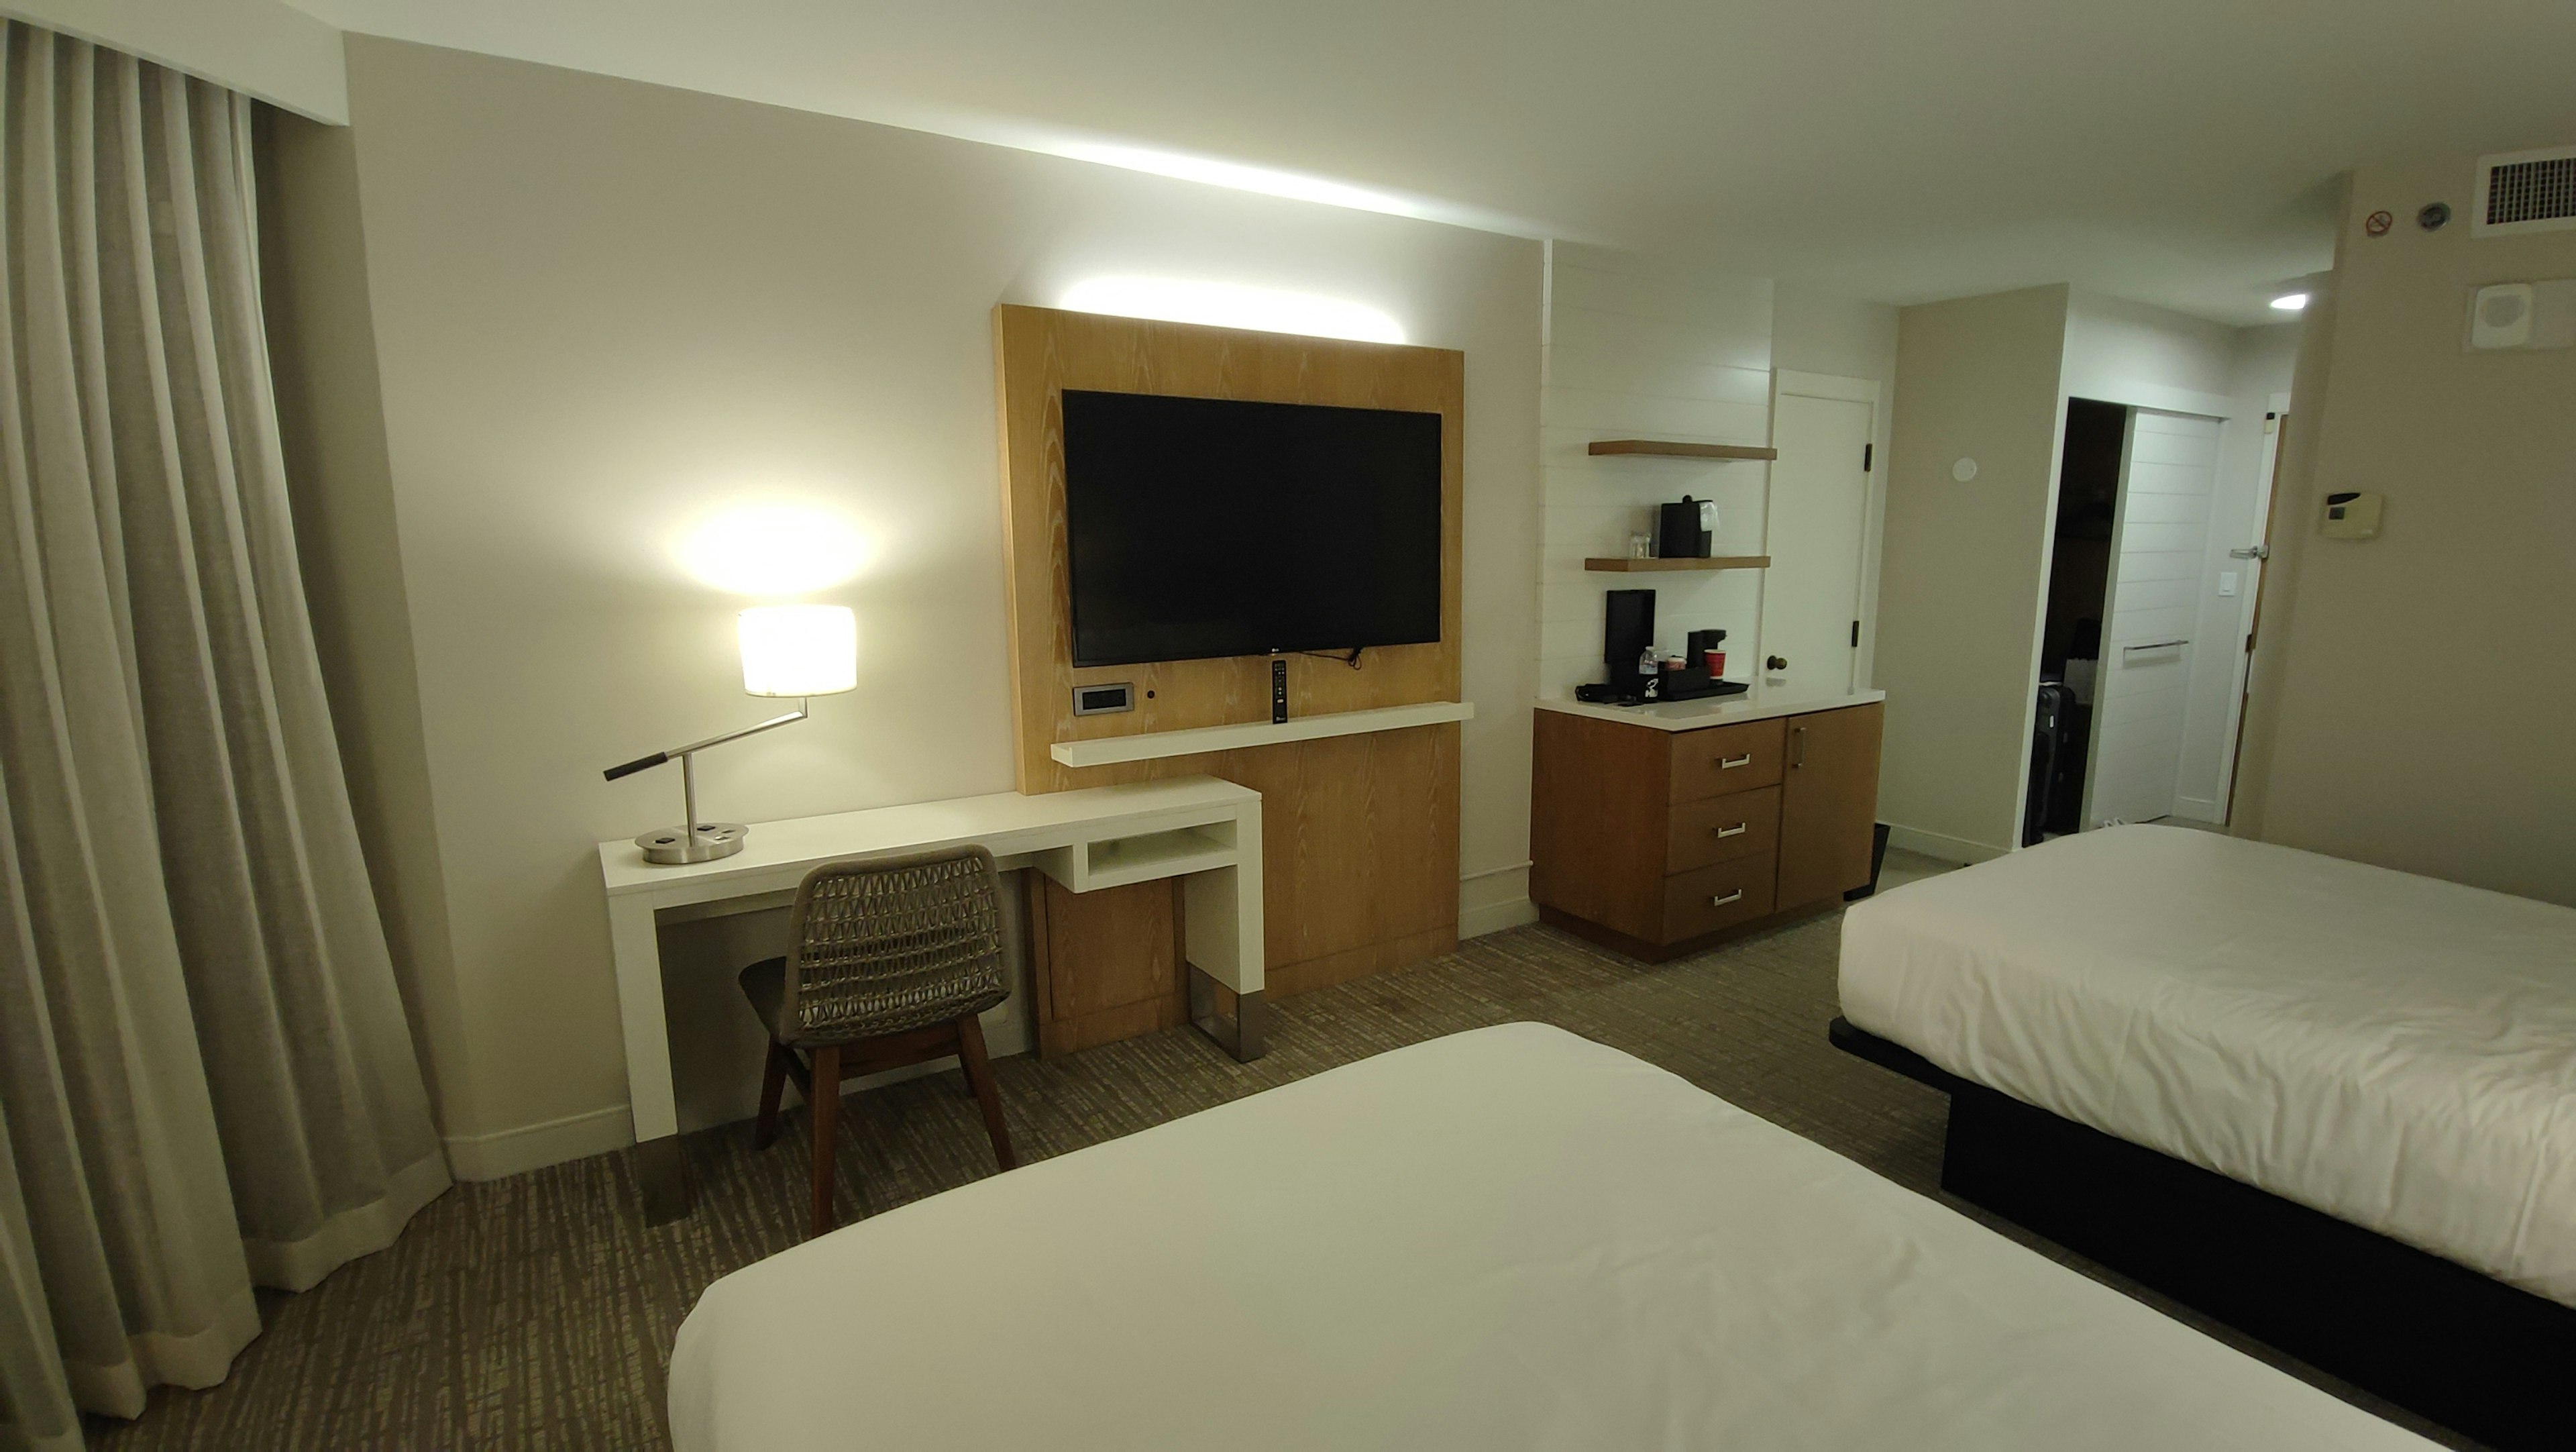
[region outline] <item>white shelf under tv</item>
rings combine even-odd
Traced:
[[[1052,743],[1051,758],[1068,767],[1089,767],[1393,730],[1473,719],[1476,710],[1470,702],[1431,702],[1356,711],[1293,717],[1284,722],[1258,722],[1140,733]]]

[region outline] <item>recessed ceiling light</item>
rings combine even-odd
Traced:
[[[2305,292],[2291,292],[2274,297],[2269,304],[2272,309],[2287,312],[2299,312],[2307,306],[2311,296]]]

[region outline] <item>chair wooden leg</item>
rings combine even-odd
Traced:
[[[837,1115],[840,1102],[840,1047],[827,1044],[811,1050],[811,1093],[809,1105],[812,1122],[813,1163],[812,1174],[812,1235],[819,1236],[833,1229]]]
[[[980,1104],[987,1131],[1000,1168],[1004,1170],[1015,1168],[1016,1161],[1009,1139],[997,1086],[989,1061],[979,1019],[970,1013],[957,1020],[961,1067]]]
[[[786,1057],[793,1052],[773,1041],[769,1046],[766,1057],[759,1111],[754,1133],[754,1149],[766,1149],[776,1140],[782,1095],[788,1072]]]

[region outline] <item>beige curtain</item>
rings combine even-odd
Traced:
[[[252,1284],[304,1289],[346,1259],[383,1246],[448,1180],[356,839],[299,581],[260,318],[247,99],[138,60],[10,22],[0,76],[0,815],[0,1447],[79,1445],[74,1407],[132,1417],[152,1384],[212,1385],[259,1328]]]

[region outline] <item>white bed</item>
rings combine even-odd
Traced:
[[[2576,911],[2284,848],[2178,828],[2132,825],[2072,837],[1887,892],[1846,912],[1839,979],[1844,1014],[1854,1026],[1912,1050],[1943,1069],[2060,1116],[2237,1179],[2560,1302],[2576,1306]]]
[[[1639,1060],[1544,1026],[1508,1024],[1411,1047],[882,1214],[719,1280],[679,1329],[668,1399],[677,1452],[794,1452],[798,1449],[1519,1448],[2419,1449],[2431,1445],[2259,1363]]]

